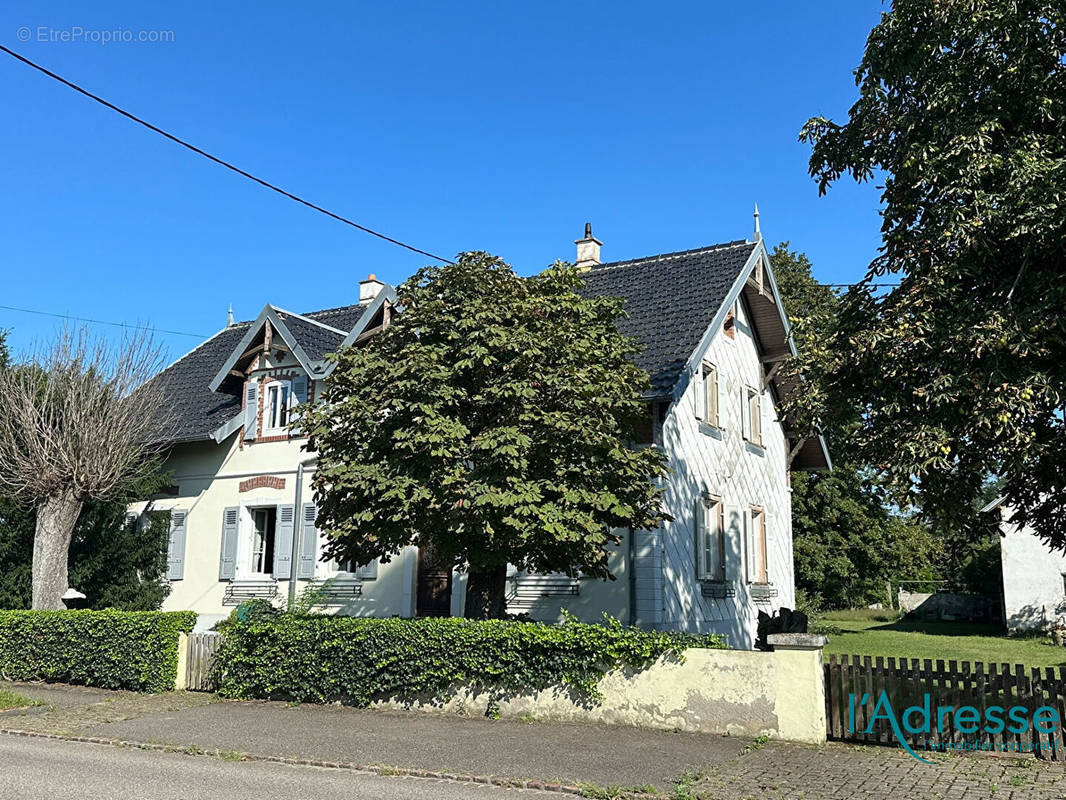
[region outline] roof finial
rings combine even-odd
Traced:
[[[760,216],[757,201],[754,206],[754,241],[760,241],[762,238],[760,227]]]
[[[232,304],[230,302],[229,306],[227,318],[227,327],[230,327],[234,325],[234,318]]]
[[[590,222],[586,222],[585,227],[584,238],[588,239],[592,238],[592,227]]]

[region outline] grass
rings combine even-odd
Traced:
[[[1029,667],[1066,666],[1066,648],[1056,647],[1045,637],[1023,637],[1007,636],[998,627],[973,623],[949,622],[904,621],[884,610],[854,609],[828,612],[818,621],[828,632],[829,642],[824,651],[825,661],[832,654],[921,659],[1022,664]]]
[[[0,711],[37,705],[36,701],[5,689],[0,689]]]

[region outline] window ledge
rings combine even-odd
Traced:
[[[756,443],[749,440],[745,440],[745,446],[746,450],[754,455],[765,456],[766,452],[765,445]]]
[[[725,428],[720,427],[703,421],[699,421],[699,431],[704,434],[720,440],[724,439]]]
[[[706,598],[710,598],[723,599],[735,596],[736,592],[735,586],[732,581],[724,580],[715,580],[704,578],[700,578],[701,590],[701,595]]]

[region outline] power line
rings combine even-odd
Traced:
[[[4,305],[0,305],[0,309],[63,319],[130,329],[148,331],[156,333],[194,337],[201,339],[209,338],[200,334],[156,328],[149,326],[93,319],[77,316]]]
[[[892,288],[901,286],[901,283],[878,283],[864,284],[860,282],[853,283],[833,283],[819,284],[827,288],[849,288],[854,286],[863,285],[868,286],[871,288]]]
[[[390,243],[441,262],[450,264],[454,262],[386,235],[326,209],[254,175],[222,159],[217,157],[92,93],[5,46],[0,45],[0,49],[19,61],[104,106],[179,145],[262,186],[329,217]]]

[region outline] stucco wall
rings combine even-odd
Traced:
[[[665,524],[657,536],[644,536],[645,549],[660,548],[662,582],[637,586],[642,618],[660,626],[726,634],[732,647],[752,648],[758,610],[772,611],[782,606],[794,607],[795,600],[791,516],[791,496],[788,482],[787,443],[769,391],[762,393],[763,447],[756,447],[744,441],[742,427],[742,393],[745,387],[760,388],[763,368],[743,304],[739,304],[735,338],[717,332],[700,358],[715,365],[724,388],[720,407],[721,429],[712,428],[697,418],[697,403],[702,403],[700,384],[687,372],[679,386],[679,395],[664,424],[663,437],[671,471],[667,484],[666,503],[676,519]],[[735,593],[731,598],[704,597],[696,573],[694,503],[702,489],[722,498],[726,511],[726,549],[727,579]],[[777,596],[756,602],[745,576],[743,535],[739,514],[753,504],[766,510],[768,577]]]
[[[531,715],[537,719],[633,725],[668,730],[725,734],[746,738],[764,735],[778,739],[819,744],[826,740],[825,704],[820,648],[804,650],[779,650],[772,652],[725,650],[687,650],[683,664],[665,657],[644,672],[613,671],[604,677],[599,686],[604,698],[601,704],[587,706],[574,702],[570,696],[556,689],[499,700],[499,714],[504,717]],[[384,701],[377,706],[484,715],[490,699],[488,695],[462,690],[446,704]]]
[[[1063,577],[1066,572],[1066,554],[1049,549],[1030,528],[1019,528],[1004,522],[1001,527],[1001,547],[1004,605],[1007,627],[1012,630],[1045,629],[1058,622],[1066,622],[1066,588]],[[1010,509],[1004,509],[1003,518],[1010,518]]]

